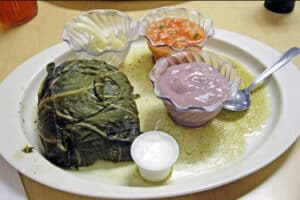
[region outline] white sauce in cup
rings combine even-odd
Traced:
[[[178,157],[179,153],[179,148],[177,143],[175,139],[171,136],[163,132],[159,131],[148,131],[138,136],[133,142],[131,148],[131,155],[138,168],[140,175],[145,179],[149,181],[155,181],[153,182],[161,181],[167,178],[171,171],[172,167],[176,161]]]

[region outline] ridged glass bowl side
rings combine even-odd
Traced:
[[[172,53],[176,51],[185,50],[189,48],[195,48],[199,49],[204,45],[207,40],[213,36],[215,32],[212,20],[208,17],[202,13],[197,11],[185,8],[173,7],[162,7],[148,12],[141,18],[140,23],[141,21],[140,27],[139,34],[147,39],[148,44],[150,48],[154,54],[154,57],[158,58]],[[192,22],[196,23],[198,25],[204,30],[205,36],[200,42],[189,45],[183,48],[176,48],[172,46],[165,44],[157,44],[148,37],[146,33],[149,25],[166,17],[179,18],[187,19]]]
[[[180,125],[193,127],[202,126],[218,114],[223,107],[223,102],[234,97],[235,96],[240,84],[240,79],[237,72],[234,69],[230,62],[223,58],[213,53],[201,51],[180,51],[159,59],[150,73],[149,76],[154,88],[154,92],[157,97],[163,100],[168,112],[173,120]],[[211,66],[215,68],[229,81],[230,87],[228,94],[224,96],[223,100],[211,105],[203,107],[191,106],[186,107],[182,107],[178,105],[171,99],[166,96],[162,95],[160,91],[160,87],[157,83],[160,78],[160,76],[164,73],[166,69],[174,65],[186,63],[192,63],[194,62],[204,62]]]
[[[139,23],[128,16],[126,14],[116,10],[92,10],[75,17],[65,25],[63,35],[63,40],[67,42],[71,49],[74,50],[79,58],[94,59],[103,60],[110,64],[117,66],[123,62],[129,51],[132,43],[139,38],[138,32],[139,28]]]

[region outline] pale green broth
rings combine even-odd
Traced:
[[[121,70],[125,72],[134,87],[136,93],[140,94],[140,98],[137,101],[142,131],[157,129],[168,133],[175,137],[180,147],[180,155],[178,163],[182,162],[187,163],[200,162],[214,160],[213,165],[219,164],[240,154],[245,149],[245,134],[250,134],[259,130],[261,126],[266,120],[269,113],[269,104],[265,88],[261,87],[252,93],[252,104],[249,110],[240,112],[234,112],[222,110],[218,116],[205,126],[200,128],[187,128],[176,125],[169,117],[161,100],[157,98],[154,94],[152,85],[149,79],[148,75],[154,64],[152,58],[151,54],[147,48],[130,53]],[[230,61],[241,77],[241,89],[246,86],[254,79],[253,75],[240,64],[229,58]]]
[[[141,46],[137,46],[133,47],[124,63],[120,68],[127,76],[134,88],[134,93],[141,95],[136,101],[139,112],[141,131],[145,131],[157,129],[166,132],[175,137],[180,147],[180,153],[179,158],[174,167],[171,178],[165,182],[156,184],[144,181],[138,174],[136,167],[132,162],[125,162],[115,163],[104,161],[98,161],[93,165],[88,167],[84,167],[77,171],[73,170],[74,173],[86,178],[109,183],[114,184],[132,186],[149,186],[167,184],[175,180],[186,176],[204,173],[208,170],[213,169],[234,159],[239,157],[246,149],[246,142],[245,135],[253,134],[260,131],[269,114],[269,103],[265,87],[258,88],[252,95],[252,104],[249,110],[241,112],[233,112],[222,110],[219,115],[206,125],[200,128],[187,128],[176,125],[169,117],[161,100],[154,95],[153,88],[148,76],[154,64],[151,53],[145,45]],[[241,88],[248,85],[254,78],[246,68],[229,58],[242,79]]]

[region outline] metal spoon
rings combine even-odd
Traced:
[[[228,110],[235,111],[239,111],[246,110],[249,108],[250,104],[250,92],[254,89],[256,85],[262,81],[274,72],[278,70],[286,64],[293,58],[297,55],[300,54],[300,48],[294,47],[292,47],[279,58],[278,61],[269,67],[252,82],[246,89],[240,90],[239,90],[234,98],[230,100],[224,102],[223,107]]]

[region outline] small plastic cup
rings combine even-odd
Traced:
[[[202,13],[197,11],[181,7],[160,7],[162,8],[155,9],[148,12],[141,18],[140,23],[141,21],[140,28],[140,32],[139,34],[145,38],[155,60],[157,60],[161,57],[166,56],[178,51],[187,50],[199,50],[203,47],[207,40],[213,36],[215,32],[212,20],[208,17]],[[187,19],[191,22],[196,24],[203,29],[205,35],[202,39],[197,42],[194,42],[185,46],[181,48],[177,48],[171,45],[167,44],[158,44],[153,41],[147,34],[147,28],[153,23],[166,17]]]
[[[137,166],[139,173],[145,180],[153,182],[160,182],[166,180],[170,176],[172,168],[178,157],[179,153],[179,147],[175,139],[171,136],[166,133],[159,131],[148,131],[138,136],[133,142],[131,148],[131,156]]]
[[[180,51],[159,59],[150,73],[149,77],[153,85],[155,95],[163,101],[165,105],[167,111],[171,118],[176,124],[187,127],[201,127],[207,123],[216,116],[220,112],[223,107],[223,102],[234,97],[235,96],[240,84],[240,79],[237,72],[234,69],[230,62],[223,58],[215,54],[209,52],[199,51]],[[183,64],[193,63],[196,62],[203,62],[213,67],[225,77],[229,81],[230,89],[227,95],[224,96],[222,100],[218,101],[217,103],[211,104],[207,106],[202,106],[190,105],[184,107],[176,104],[174,100],[167,96],[161,93],[160,87],[158,83],[163,73],[170,67],[174,65]],[[186,96],[182,96],[183,99]]]
[[[124,13],[116,10],[102,9],[97,10],[92,10],[81,14],[75,17],[65,25],[63,34],[62,36],[64,41],[67,42],[70,47],[76,54],[78,58],[102,60],[117,67],[122,63],[128,54],[133,42],[139,39],[138,30],[138,22],[134,20]]]

